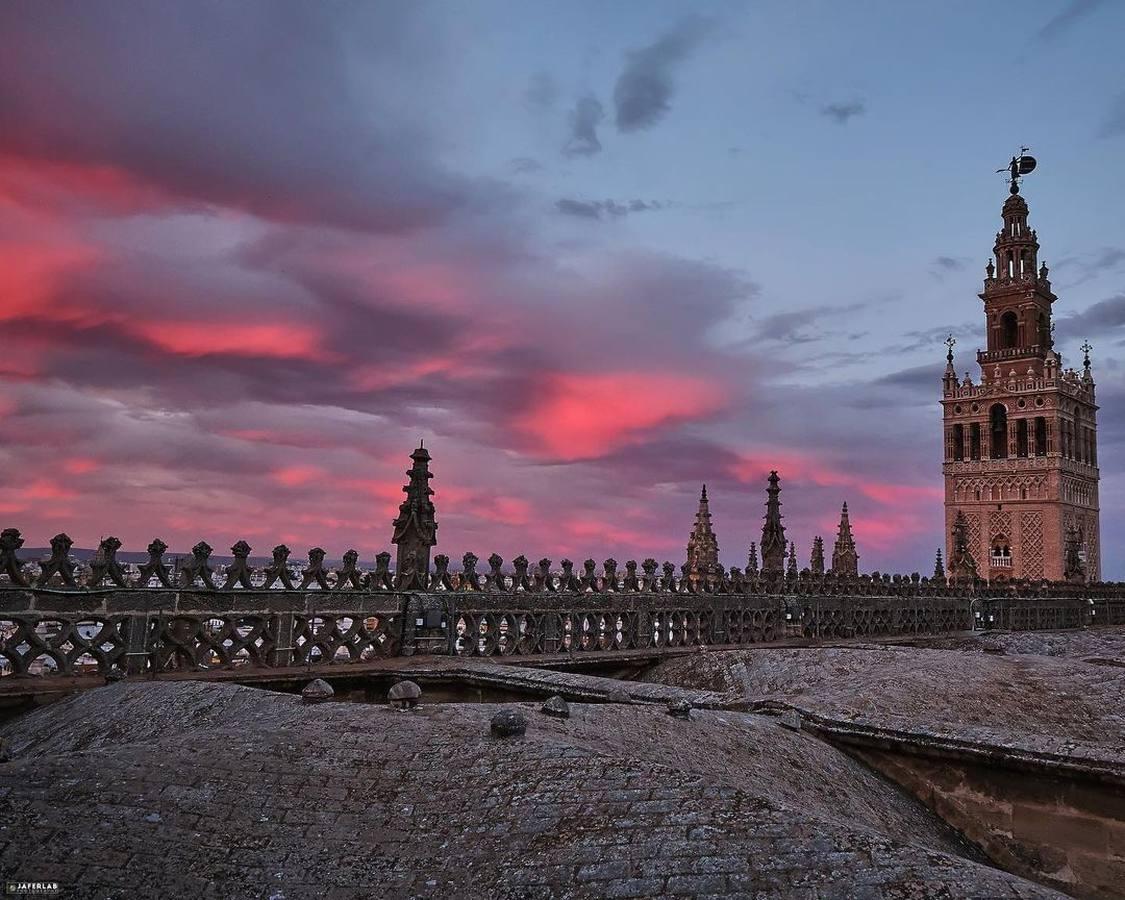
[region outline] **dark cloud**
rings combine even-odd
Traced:
[[[771,340],[789,344],[807,343],[817,340],[818,336],[809,330],[818,319],[818,310],[800,310],[769,315],[759,320],[755,337],[760,340]]]
[[[956,339],[966,335],[976,337],[980,332],[981,327],[978,321],[954,325],[943,325],[922,330],[916,330],[904,333],[902,340],[885,352],[909,352],[922,349],[931,349],[935,352],[942,347],[943,343],[950,334]]]
[[[129,7],[93,0],[72,6],[0,6],[0,154],[82,166],[110,166],[185,203],[235,207],[278,221],[317,222],[376,232],[403,232],[439,222],[458,209],[489,203],[492,192],[446,170],[436,162],[427,133],[383,101],[381,93],[355,77],[361,67],[373,78],[408,65],[417,53],[436,71],[441,55],[412,5],[241,4],[151,2]]]
[[[1103,5],[1103,0],[1069,0],[1063,8],[1039,29],[1037,36],[1040,41],[1051,41],[1061,36],[1078,22],[1092,13],[1099,7]]]
[[[815,342],[826,337],[824,330],[820,327],[827,320],[857,311],[869,305],[861,302],[840,306],[821,306],[772,314],[758,320],[755,332],[749,340],[754,341],[768,340],[792,345]]]
[[[510,165],[513,173],[520,174],[532,174],[543,170],[543,165],[535,159],[528,157],[519,157],[511,160]]]
[[[534,109],[541,110],[549,110],[555,107],[558,96],[558,88],[553,78],[548,73],[540,72],[531,77],[524,94],[525,102]]]
[[[865,101],[859,99],[846,102],[835,102],[824,105],[820,110],[821,115],[829,118],[840,124],[845,124],[852,118],[865,114],[866,109]]]
[[[940,282],[947,276],[960,271],[964,269],[969,261],[967,257],[954,257],[943,255],[936,256],[932,262],[931,275]]]
[[[1125,326],[1125,292],[1098,302],[1080,312],[1055,319],[1058,340],[1077,339],[1100,335]]]
[[[1122,266],[1125,261],[1125,249],[1117,248],[1103,248],[1095,253],[1069,257],[1059,260],[1053,268],[1057,275],[1059,271],[1068,272],[1073,271],[1077,273],[1075,280],[1068,283],[1066,287],[1074,287],[1094,279],[1106,272],[1112,271]]]
[[[875,380],[874,384],[899,388],[935,396],[940,390],[942,373],[944,369],[942,365],[935,363],[903,369],[881,377]]]
[[[604,218],[620,218],[633,213],[658,210],[664,207],[661,203],[636,199],[624,202],[618,202],[613,200],[597,201],[584,201],[568,198],[561,198],[556,203],[556,208],[560,213],[581,218],[600,220]]]
[[[614,91],[615,119],[618,130],[624,132],[634,131],[653,127],[669,110],[674,88],[672,77],[675,67],[685,59],[713,29],[713,23],[709,20],[691,15],[652,44],[626,54],[625,66],[616,83]]]
[[[1117,137],[1125,134],[1125,93],[1121,93],[1115,97],[1099,131],[1099,136],[1103,138]]]
[[[597,134],[597,129],[605,117],[603,105],[590,94],[579,99],[569,115],[571,136],[563,149],[564,155],[572,157],[594,155],[601,151],[602,146]]]

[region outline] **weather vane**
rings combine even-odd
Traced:
[[[951,364],[953,360],[953,348],[956,343],[956,341],[951,332],[944,342],[948,349],[947,359]]]
[[[1010,193],[1014,195],[1019,193],[1019,182],[1021,177],[1033,171],[1037,165],[1034,157],[1025,154],[1029,148],[1022,147],[1019,156],[1013,156],[1009,164],[1002,168],[997,170],[998,174],[1006,171],[1009,175]]]
[[[1090,361],[1089,354],[1093,347],[1087,339],[1079,349],[1084,353],[1084,366],[1089,369],[1090,366]]]

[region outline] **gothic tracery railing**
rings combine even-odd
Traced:
[[[211,563],[211,547],[200,541],[188,561],[168,566],[163,541],[152,541],[144,564],[118,563],[119,540],[106,538],[91,561],[72,559],[70,538],[56,535],[49,556],[31,563],[19,557],[23,539],[14,528],[0,533],[0,675],[75,675],[355,664],[402,654],[431,652],[470,656],[529,656],[753,644],[784,638],[825,639],[952,631],[979,625],[1016,629],[1125,624],[1125,585],[1110,583],[970,583],[876,573],[853,578],[801,573],[766,578],[756,571],[713,567],[699,574],[656,562],[584,561],[580,571],[567,559],[557,569],[545,558],[534,567],[520,555],[508,571],[495,553],[482,573],[475,554],[465,554],[460,572],[450,572],[448,557],[437,555],[423,591],[397,591],[388,553],[377,554],[374,569],[360,569],[358,552],[345,552],[342,564],[332,565],[321,548],[310,549],[306,566],[290,568],[288,547],[275,547],[271,560],[254,565],[246,542],[235,544],[229,563]]]

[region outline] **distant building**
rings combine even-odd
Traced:
[[[998,232],[981,295],[985,308],[987,350],[979,351],[980,383],[974,383],[968,374],[959,382],[953,366],[952,339],[943,380],[946,557],[951,577],[968,576],[970,568],[985,579],[1100,579],[1098,482],[1095,390],[1086,343],[1083,372],[1062,368],[1061,356],[1053,349],[1051,315],[1054,301],[1046,264],[1039,265],[1037,233],[1028,227],[1028,207],[1014,178],[1011,195],[1003,205],[1003,230]]]

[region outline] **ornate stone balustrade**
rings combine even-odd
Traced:
[[[287,547],[275,548],[270,564],[251,566],[249,545],[240,541],[232,549],[233,561],[224,566],[210,564],[211,547],[197,543],[190,560],[175,571],[164,563],[164,542],[151,543],[148,561],[131,571],[115,558],[121,542],[108,537],[88,566],[70,558],[71,539],[58,534],[47,558],[29,565],[17,556],[23,541],[17,530],[7,528],[0,537],[0,675],[136,674],[246,667],[269,668],[356,663],[404,654],[435,653],[474,656],[528,656],[752,644],[786,638],[815,639],[943,632],[979,626],[1019,629],[1125,623],[1125,584],[992,584],[874,573],[856,578],[801,573],[767,579],[754,572],[714,567],[696,581],[667,563],[583,563],[580,572],[566,559],[557,572],[546,558],[533,568],[521,555],[508,572],[495,553],[482,573],[475,554],[465,554],[460,572],[450,573],[448,558],[438,555],[425,590],[399,591],[386,553],[378,554],[374,570],[359,569],[357,552],[348,550],[340,567],[327,566],[323,548],[309,550],[307,567],[289,568]]]

